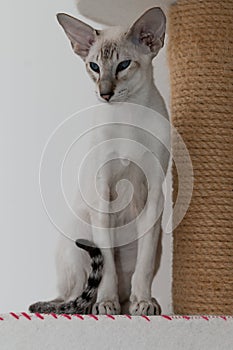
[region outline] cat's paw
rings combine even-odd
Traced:
[[[139,301],[135,300],[134,301],[130,303],[129,311],[131,315],[160,315],[161,313],[161,308],[159,304],[156,300],[155,298],[152,298],[148,300],[143,300]]]
[[[51,302],[38,302],[29,306],[29,311],[32,313],[43,313],[47,314],[52,313],[56,313],[56,304],[55,304]]]
[[[109,300],[105,301],[104,301],[96,303],[93,305],[92,312],[95,315],[119,315],[121,310],[121,309],[120,305],[118,301],[114,301]]]

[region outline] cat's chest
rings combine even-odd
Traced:
[[[133,162],[125,156],[121,157],[123,158],[119,157],[112,159],[105,164],[100,170],[98,176],[98,180],[102,181],[106,175],[107,176],[106,181],[109,187],[110,191],[110,199],[114,200],[119,192],[122,194],[126,193],[129,189],[135,192],[140,192],[141,189],[147,188],[147,181],[146,176],[143,170],[140,166],[140,162]]]
[[[112,219],[112,226],[116,227],[116,226],[128,224],[132,220],[137,217],[145,205],[147,199],[148,193],[148,185],[146,177],[142,169],[135,164],[136,163],[130,162],[126,167],[122,164],[121,160],[117,159],[118,160],[113,161],[112,168],[110,173],[111,175],[109,181],[109,194],[110,210],[113,214]]]

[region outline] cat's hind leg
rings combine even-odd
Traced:
[[[33,304],[29,307],[29,311],[33,313],[56,313],[60,306],[65,303],[74,300],[81,295],[84,289],[90,269],[90,258],[86,252],[76,247],[74,242],[64,238],[62,238],[59,243],[56,258],[56,264],[58,281],[58,285],[59,297],[53,300],[49,301],[37,302]]]

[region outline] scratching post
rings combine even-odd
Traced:
[[[171,106],[173,124],[184,139],[192,160],[194,171],[194,187],[192,199],[188,212],[182,222],[174,231],[173,295],[174,312],[181,314],[232,314],[233,310],[233,0],[181,0],[171,7],[169,25],[169,58],[171,77],[171,89],[172,93]],[[174,193],[177,193],[179,180],[174,169]]]

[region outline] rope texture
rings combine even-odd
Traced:
[[[173,302],[174,312],[178,314],[224,314],[229,315],[233,313],[233,0],[180,0],[171,9],[169,17],[169,45],[168,49],[171,79],[171,90],[172,94],[171,107],[173,124],[181,135],[189,151],[193,165],[194,173],[194,189],[190,206],[183,221],[174,231],[173,292]],[[174,165],[173,169],[174,183],[174,202],[178,189],[178,179]],[[172,152],[180,152],[174,142]],[[180,199],[185,201],[185,195]]]

